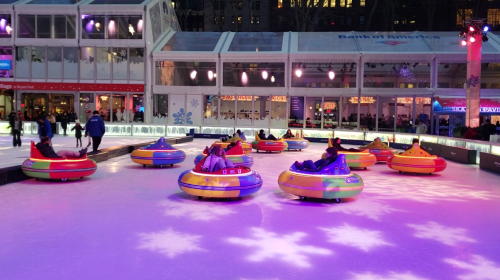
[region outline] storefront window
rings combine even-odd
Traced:
[[[430,85],[430,64],[426,62],[404,63],[364,63],[364,87],[379,88],[428,88]]]
[[[78,63],[79,51],[77,47],[63,47],[64,57],[64,79],[78,79]]]
[[[394,107],[394,105],[395,99],[390,97],[379,97],[379,101],[380,103],[377,116],[378,120],[378,131],[393,132],[394,132],[395,105]]]
[[[92,47],[81,47],[80,52],[80,79],[89,80],[93,80],[95,79],[94,75],[95,71],[95,55],[94,48]]]
[[[220,114],[220,125],[223,126],[234,126],[235,124],[235,96],[221,96],[220,105],[221,103]]]
[[[177,95],[171,94],[173,95],[169,95],[169,110],[170,108],[169,117],[169,124],[174,125],[181,125],[186,124],[186,108],[185,110],[186,96],[184,95]]]
[[[45,65],[46,57],[46,48],[44,47],[32,47],[31,50],[32,55],[31,76],[34,79],[45,79],[46,75],[45,76],[46,63]]]
[[[0,120],[8,120],[8,116],[13,110],[14,112],[14,104],[13,99],[14,95],[13,91],[8,90],[4,90],[0,92]]]
[[[321,128],[322,103],[322,97],[306,97],[305,108],[305,116],[306,128]]]
[[[342,121],[342,128],[347,129],[357,129],[358,119],[357,113],[358,111],[358,97],[342,97],[342,110],[341,114],[342,118],[341,123]],[[373,98],[367,97],[361,97],[361,104],[374,103]]]
[[[360,113],[360,130],[367,130],[372,131],[376,130],[377,108],[377,97],[373,96],[362,96],[361,100]],[[357,98],[355,98],[355,99],[357,103]]]
[[[13,48],[11,47],[0,47],[0,78],[13,78],[12,61],[12,54]]]
[[[31,48],[29,47],[16,47],[16,69],[15,67],[16,78],[29,78],[30,76],[30,70],[31,52]]]
[[[253,114],[254,122],[254,126],[257,127],[261,127],[265,128],[269,127],[269,96],[255,96],[254,112]]]
[[[0,38],[11,38],[12,34],[12,26],[11,15],[9,14],[1,14],[0,17],[1,18],[0,23]]]
[[[127,75],[128,57],[127,48],[114,48],[113,51],[113,79],[118,80],[125,80],[127,79]]]
[[[50,113],[49,108],[49,95],[47,94],[23,93],[22,92],[21,98],[22,98],[21,102],[21,106],[23,114],[24,114],[25,118],[27,117],[31,119],[36,119],[39,114],[43,113],[47,114]]]
[[[130,48],[129,52],[130,58],[129,56],[130,80],[144,80],[144,49],[142,48]]]
[[[356,88],[356,71],[357,67],[356,63],[292,63],[292,87],[326,88]]]
[[[397,112],[397,132],[406,132],[410,133],[412,132],[413,122],[413,97],[398,97],[397,100],[398,105]]]
[[[132,120],[135,122],[141,122],[143,123],[145,118],[144,115],[145,111],[144,106],[144,95],[142,94],[133,94],[135,95],[131,95],[132,101],[132,105],[134,109],[135,112],[134,117]]]
[[[438,88],[464,88],[464,83],[467,78],[467,63],[439,63],[437,67],[438,67]]]
[[[304,119],[304,97],[298,96],[292,96],[291,98],[290,96],[289,114],[288,127],[293,128],[301,128],[303,127]]]
[[[285,96],[272,96],[271,101],[271,127],[274,128],[285,128],[287,125],[286,113],[287,107],[287,97]]]
[[[70,112],[74,111],[74,95],[72,94],[50,94],[51,107],[51,113],[56,114],[62,114],[65,112]]]
[[[131,117],[127,108],[127,96],[125,93],[124,95],[118,94],[113,94],[113,100],[112,109],[113,113],[112,120],[114,122],[127,122],[132,119],[133,119],[134,116],[132,111],[132,116]]]
[[[204,95],[203,100],[204,98],[204,108],[203,106],[204,112],[203,125],[217,125],[218,119],[218,107],[219,97],[215,95]]]
[[[236,63],[224,63],[223,66],[224,76],[223,85],[230,87],[285,87],[285,68],[284,63],[242,63],[238,62]]]
[[[339,116],[338,107],[338,102],[339,102],[338,98],[324,97],[323,108],[321,113],[323,114],[323,128],[326,129],[333,129],[338,127],[339,123],[338,116]]]
[[[82,124],[86,123],[92,116],[92,113],[95,108],[94,95],[94,93],[80,93],[80,102],[78,118]]]
[[[251,95],[249,96],[237,96],[237,100],[236,119],[237,126],[251,126],[252,124],[252,97]],[[257,106],[258,102],[256,102]]]
[[[49,68],[48,74],[48,78],[51,79],[60,79],[62,75],[61,74],[62,69],[61,62],[61,47],[47,47],[47,52],[48,70]]]
[[[110,80],[111,78],[111,48],[109,47],[98,47],[97,50],[97,79],[100,80]]]
[[[415,121],[414,125],[418,125],[420,121],[427,125],[428,129],[428,133],[431,129],[430,128],[431,104],[431,98],[429,97],[416,97],[415,112]]]
[[[103,120],[108,122],[111,121],[110,106],[111,99],[110,98],[110,94],[97,94],[96,99],[97,97],[97,111],[99,111],[99,114]]]
[[[154,95],[153,104],[153,124],[167,124],[168,116],[168,103],[168,95],[162,95],[156,94]]]

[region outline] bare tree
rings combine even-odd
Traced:
[[[204,30],[207,31],[214,31],[214,17],[215,13],[214,0],[204,0]],[[219,3],[219,1],[216,2]]]
[[[433,25],[435,14],[436,9],[441,0],[420,0],[420,1],[426,12],[427,22],[427,30],[429,31],[433,30]]]
[[[369,31],[370,26],[373,16],[373,15],[376,10],[378,6],[378,1],[380,0],[374,0],[373,2],[373,6],[372,6],[366,23],[365,27],[365,31]]]
[[[329,15],[325,8],[328,4],[328,0],[291,0],[290,15],[291,13],[290,25],[297,31],[301,32],[310,31],[314,31],[315,24],[323,18]]]

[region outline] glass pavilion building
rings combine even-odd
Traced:
[[[81,121],[86,121],[93,110],[98,110],[106,122],[108,133],[118,135],[182,135],[192,128],[199,133],[231,133],[236,129],[242,129],[251,137],[255,130],[264,129],[279,136],[287,127],[302,132],[305,136],[325,138],[331,136],[333,129],[387,133],[411,132],[414,124],[421,120],[429,124],[429,133],[448,135],[451,128],[464,123],[465,91],[467,60],[466,47],[461,46],[456,32],[321,32],[249,33],[181,32],[171,2],[167,0],[85,0],[35,0],[7,1],[0,2],[0,119],[4,121],[11,110],[20,110],[28,119],[43,111],[50,113],[75,112]],[[489,41],[483,43],[482,92],[481,113],[495,122],[500,120],[500,39],[496,34],[489,34]],[[0,123],[0,131],[4,132],[7,123]]]

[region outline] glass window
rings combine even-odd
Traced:
[[[306,97],[305,108],[305,116],[306,128],[321,128],[322,97]]]
[[[134,94],[129,96],[129,97],[131,108],[134,113],[134,117],[130,119],[131,121],[135,122],[139,122],[143,123],[144,121],[144,115],[145,111],[144,106],[144,95],[142,94]],[[130,114],[130,109],[129,112]]]
[[[127,48],[113,48],[113,79],[118,80],[126,80],[127,78],[128,57]]]
[[[304,97],[300,96],[291,96],[290,99],[289,112],[289,116],[288,127],[295,128],[301,128],[303,127],[304,117]]]
[[[366,0],[360,0],[360,6],[363,7],[366,5]]]
[[[36,38],[51,38],[51,16],[49,15],[37,15],[36,18],[36,25],[37,23],[36,30]]]
[[[237,9],[240,10],[242,10],[243,5],[242,1],[238,1],[237,5]]]
[[[284,63],[236,63],[223,63],[224,78],[223,82],[224,86],[243,87],[284,87]]]
[[[323,115],[323,128],[326,129],[334,129],[338,127],[339,126],[339,122],[338,117],[339,116],[338,105],[339,99],[337,98],[328,97],[324,97],[323,107],[321,112]]]
[[[500,63],[482,63],[481,68],[481,88],[490,89],[499,89],[500,87]]]
[[[186,124],[186,115],[185,108],[186,96],[184,95],[179,95],[171,94],[173,95],[169,95],[169,106],[170,110],[169,117],[169,124],[176,125],[181,125]]]
[[[357,125],[358,121],[357,117],[358,101],[358,97],[342,97],[342,114],[341,112],[342,118],[342,128],[347,129],[357,129]],[[361,102],[362,104],[366,104],[363,102],[371,102],[374,100],[370,99],[370,100],[366,99],[366,97],[362,97]]]
[[[204,95],[203,100],[204,98],[204,103],[203,112],[204,116],[203,121],[203,125],[217,125],[218,119],[218,107],[219,97],[215,95]]]
[[[438,88],[464,88],[464,83],[467,78],[467,63],[438,63]]]
[[[92,111],[96,109],[95,104],[94,93],[80,93],[80,98],[79,115],[79,119],[82,124],[85,124],[92,116]]]
[[[130,48],[129,58],[130,68],[130,80],[144,80],[144,48]]]
[[[292,87],[330,88],[356,88],[356,63],[317,63],[319,64],[311,63],[292,63]]]
[[[186,124],[189,125],[201,125],[202,121],[202,110],[199,108],[202,102],[202,95],[187,95],[186,114]]]
[[[216,86],[216,62],[182,62],[156,61],[156,73],[155,77],[157,85],[190,86]]]
[[[238,16],[237,18],[237,22],[240,26],[242,23],[242,16]]]
[[[35,35],[36,27],[36,16],[34,15],[19,15],[18,37],[21,38],[36,38],[36,33]]]
[[[11,15],[9,14],[1,14],[0,17],[0,38],[11,38],[12,34],[12,26]]]
[[[31,48],[29,47],[16,47],[16,66],[15,71],[16,75],[14,75],[18,78],[29,78],[30,76],[30,70],[31,52]]]
[[[76,33],[75,29],[76,23],[76,16],[72,15],[55,15],[54,18],[54,32],[55,30],[54,38],[65,38],[72,39],[76,38]]]
[[[78,65],[79,49],[76,47],[63,47],[64,57],[64,79],[78,79]]]
[[[96,16],[82,15],[82,39],[104,39],[105,37],[105,24],[106,20],[105,16]]]
[[[376,100],[378,99],[375,97],[370,97],[362,96],[360,110],[360,129],[365,130],[373,131],[376,129],[377,107]]]
[[[221,96],[220,105],[221,106],[219,114],[220,114],[220,125],[223,126],[234,126],[235,124],[235,96]]]
[[[13,48],[11,47],[0,47],[0,78],[10,78],[14,77],[12,67],[13,62],[12,60]]]
[[[430,65],[426,62],[422,63],[416,62],[411,63],[365,63],[364,68],[364,87],[385,88],[428,88],[430,85]]]
[[[0,93],[0,120],[8,120],[8,116],[14,109],[14,104],[13,100],[14,95],[13,91],[9,90],[2,90]]]
[[[255,10],[260,10],[261,6],[261,2],[260,1],[256,1],[255,4]]]
[[[111,78],[111,48],[109,47],[97,47],[97,79],[106,80],[110,80]]]
[[[141,16],[110,16],[109,21],[107,26],[108,30],[108,39],[142,39],[142,26],[143,24]]]
[[[92,47],[81,47],[80,52],[80,79],[93,80],[95,79],[94,75],[95,69],[95,57],[94,48]]]
[[[427,126],[428,130],[427,131],[428,133],[431,129],[429,128],[431,127],[430,123],[431,109],[431,98],[429,97],[416,97],[415,106],[415,123],[412,125],[418,125],[420,121],[424,122]]]
[[[488,9],[487,16],[487,21],[489,25],[494,27],[500,24],[500,9]]]
[[[254,126],[259,127],[265,127],[265,128],[269,127],[269,97],[267,96],[255,96],[255,102],[253,115],[254,121]]]
[[[168,105],[169,107],[168,99],[168,95],[163,95],[155,94],[153,100],[153,124],[167,124],[168,116]]]
[[[378,122],[378,131],[394,132],[394,125],[395,109],[394,111],[395,106],[394,105],[395,99],[390,97],[379,97],[379,101],[380,103],[378,112],[377,116]]]
[[[411,133],[411,131],[413,123],[413,97],[398,97],[397,100],[398,105],[397,110],[397,118],[396,122],[397,126],[397,132],[406,132]]]
[[[113,94],[112,115],[112,122],[129,122],[131,119],[127,109],[127,95],[125,94]]]
[[[51,108],[52,113],[61,114],[64,112],[70,112],[74,111],[74,95],[72,94],[51,94],[50,96]],[[59,120],[56,114],[56,121],[60,121]]]
[[[272,96],[271,101],[271,127],[274,128],[285,128],[287,125],[286,115],[287,103],[287,97],[285,96]]]
[[[97,94],[96,98],[97,106],[96,108],[99,113],[99,114],[103,120],[108,122],[111,121],[110,111],[110,107],[111,103],[110,94]]]
[[[32,57],[31,74],[31,78],[36,79],[42,79],[46,78],[45,71],[46,73],[46,47],[32,47],[31,49]]]
[[[47,47],[47,52],[48,70],[49,68],[48,74],[48,78],[51,79],[60,79],[62,75],[61,74],[62,69],[61,60],[61,47]]]
[[[236,121],[236,125],[239,126],[251,126],[252,124],[252,97],[251,95],[249,96],[237,96]]]

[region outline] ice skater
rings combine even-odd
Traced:
[[[78,143],[80,143],[80,147],[82,147],[82,131],[86,129],[82,127],[79,120],[76,120],[75,127],[74,125],[71,129],[71,131],[75,130],[76,143],[76,147],[78,147]],[[89,144],[87,147],[90,145],[90,141]]]

